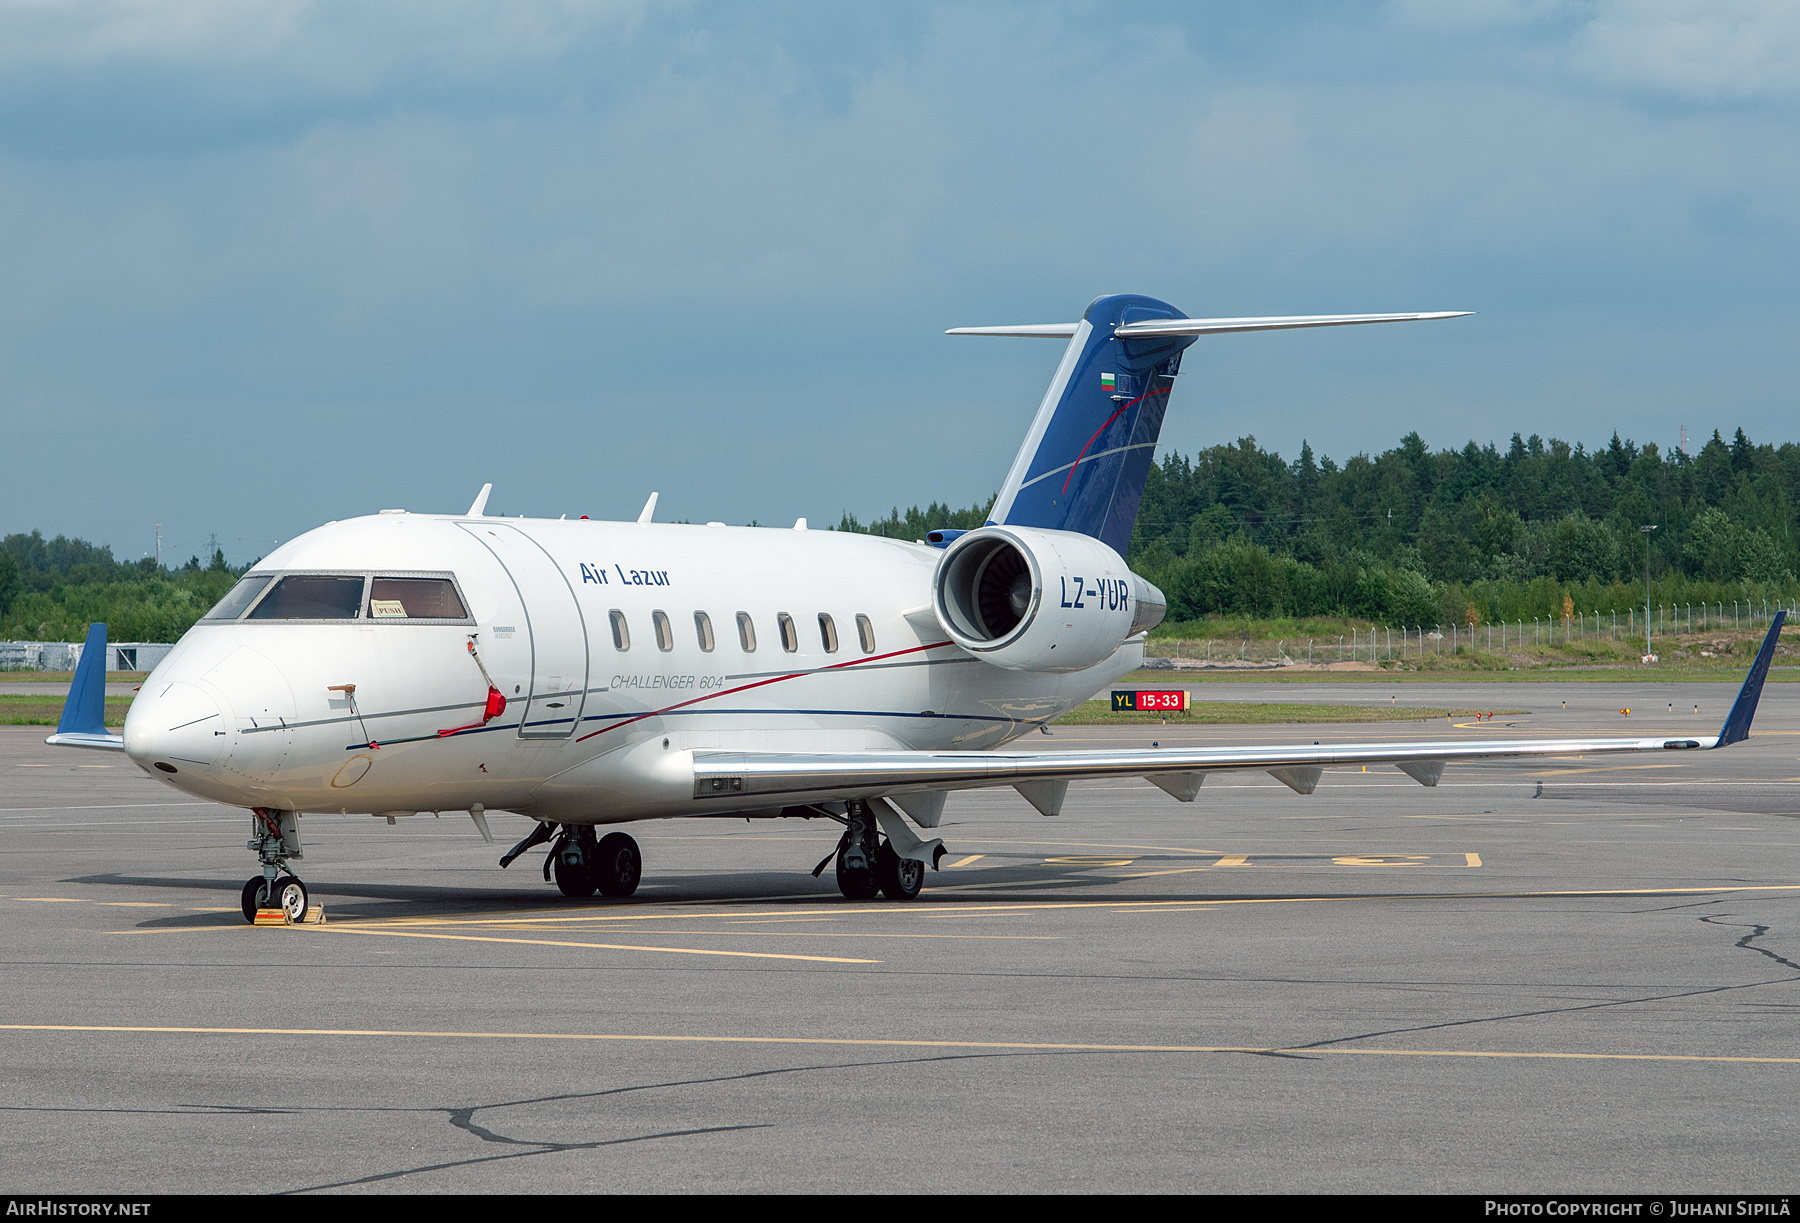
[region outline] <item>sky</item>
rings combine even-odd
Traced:
[[[491,480],[492,513],[630,518],[658,490],[660,520],[828,524],[933,500],[968,505],[996,491],[1058,360],[1056,342],[944,337],[949,326],[1071,321],[1101,293],[1148,292],[1195,316],[1473,310],[1473,318],[1379,327],[1204,338],[1188,351],[1161,441],[1183,454],[1248,435],[1292,459],[1303,441],[1340,461],[1418,431],[1434,449],[1534,433],[1601,445],[1614,433],[1665,446],[1742,426],[1755,440],[1799,440],[1800,4],[1743,0],[1400,0],[1393,3],[658,3],[651,0],[323,3],[301,0],[0,0],[0,533],[36,529],[106,542],[125,560],[149,553],[160,521],[166,561],[220,547],[239,564],[320,523],[386,508],[458,513]]]

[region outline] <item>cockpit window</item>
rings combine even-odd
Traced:
[[[236,620],[273,579],[271,574],[244,576],[203,618],[209,620]]]
[[[362,605],[364,579],[360,577],[292,575],[282,578],[249,615],[252,620],[318,620],[357,619]]]
[[[452,582],[445,579],[374,577],[371,582],[368,609],[370,619],[466,619],[467,614]]]

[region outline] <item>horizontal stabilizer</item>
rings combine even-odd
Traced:
[[[1420,321],[1468,316],[1471,312],[1452,312],[1197,319],[1155,319],[1128,323],[1116,328],[1113,335],[1125,338],[1165,337],[1313,328],[1405,321]]]
[[[1407,321],[1421,321],[1468,316],[1474,312],[1453,312],[1190,319],[1158,319],[1127,323],[1116,327],[1112,334],[1120,338],[1151,338],[1297,329]],[[946,335],[960,335],[1067,339],[1075,334],[1079,323],[982,327],[948,328]]]
[[[946,335],[963,335],[1071,339],[1079,326],[1079,322],[1058,324],[1020,325],[989,327],[968,327],[947,329]]]

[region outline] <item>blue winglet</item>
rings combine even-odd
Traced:
[[[93,623],[90,628],[57,729],[59,735],[71,733],[105,735],[104,713],[107,628],[105,623]]]
[[[1733,706],[1722,728],[1716,746],[1723,747],[1747,738],[1755,709],[1785,621],[1786,611],[1777,612]]]

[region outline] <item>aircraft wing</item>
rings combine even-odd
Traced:
[[[1725,723],[1717,735],[1686,737],[1519,739],[1471,741],[1430,740],[1338,745],[1279,745],[1108,751],[803,753],[698,752],[693,758],[695,798],[778,796],[810,801],[1013,785],[1045,814],[1056,814],[1069,781],[1143,776],[1182,801],[1193,801],[1207,772],[1263,770],[1302,794],[1311,794],[1326,766],[1391,764],[1426,786],[1435,786],[1448,762],[1481,759],[1594,755],[1628,752],[1708,749],[1726,746],[1746,738],[1786,614],[1778,611]]]

